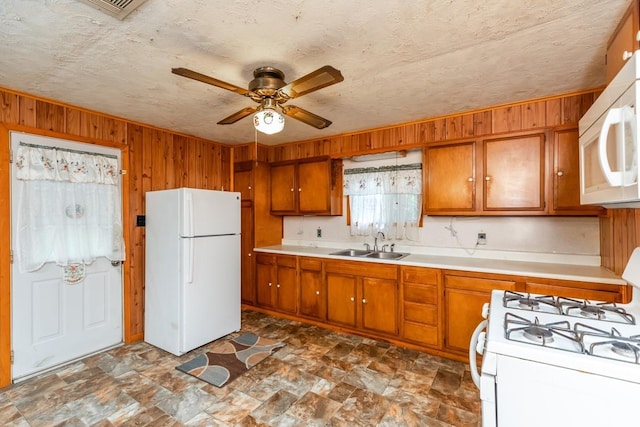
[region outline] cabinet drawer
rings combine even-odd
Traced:
[[[438,332],[438,328],[434,326],[430,326],[411,322],[404,322],[404,338],[420,343],[432,346],[439,346]]]
[[[296,268],[296,257],[292,256],[278,256],[276,261],[278,266],[293,268]]]
[[[494,279],[480,278],[473,277],[451,276],[447,275],[445,278],[445,287],[485,292],[489,292],[494,289],[505,290],[516,290],[516,281]]]
[[[433,305],[415,304],[416,303],[404,302],[404,320],[427,324],[437,326],[438,322],[438,313],[437,306]]]
[[[300,269],[306,270],[317,271],[321,271],[322,269],[322,262],[319,260],[309,259],[304,257],[300,257],[299,259]]]
[[[407,301],[424,304],[437,304],[438,300],[438,288],[436,285],[432,285],[408,283],[404,283],[404,300]]]
[[[271,254],[260,253],[256,253],[256,262],[260,264],[264,264],[273,265],[275,264],[275,256]]]
[[[439,272],[437,269],[404,267],[402,270],[402,278],[404,282],[421,283],[434,284],[438,284]]]
[[[607,290],[589,289],[573,287],[527,282],[526,285],[526,291],[530,293],[546,295],[552,295],[583,300],[611,302],[621,302],[622,298],[620,292],[611,291]]]

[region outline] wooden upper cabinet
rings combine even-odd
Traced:
[[[555,214],[576,215],[596,215],[605,211],[602,207],[587,205],[580,205],[580,185],[579,162],[579,145],[578,130],[574,128],[553,132],[553,152],[552,189],[553,191],[552,196],[553,202],[549,212]]]
[[[460,143],[429,147],[425,149],[424,154],[425,167],[423,169],[425,185],[424,210],[428,213],[472,212],[476,210],[475,175],[475,142],[464,142]]]
[[[271,213],[278,215],[304,215],[308,214],[323,215],[342,215],[342,178],[341,163],[340,159],[318,158],[281,163],[275,163],[271,165]]]
[[[483,167],[484,171],[483,184],[483,211],[545,211],[545,194],[544,190],[545,174],[545,134],[538,134],[489,139],[484,141],[484,148]]]
[[[626,11],[610,38],[607,46],[606,59],[606,78],[607,84],[611,81],[628,60],[634,51],[640,48],[640,44],[638,39],[640,18],[639,5],[639,0],[633,0]]]
[[[424,191],[425,195],[424,210],[427,215],[538,215],[546,213],[545,190],[546,139],[544,133],[527,134],[519,133],[502,137],[474,141],[433,145],[424,149]]]
[[[271,165],[271,212],[274,213],[288,214],[297,212],[297,197],[296,174],[296,163]]]
[[[253,173],[251,169],[247,170],[235,170],[234,175],[234,191],[241,193],[241,200],[253,200],[253,188],[252,181]]]
[[[302,162],[298,164],[298,181],[299,213],[330,212],[331,208],[330,188],[331,186],[331,161],[321,161],[319,162]]]

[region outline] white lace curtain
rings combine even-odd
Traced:
[[[75,264],[89,264],[99,257],[105,257],[111,260],[124,260],[124,248],[121,206],[118,182],[118,163],[115,157],[21,143],[15,156],[15,161],[19,198],[16,239],[18,264],[21,272],[36,271],[49,261],[64,266]]]
[[[420,163],[406,165],[388,166],[373,168],[364,168],[344,169],[344,194],[349,196],[350,210],[350,226],[351,234],[363,236],[374,235],[378,232],[383,232],[388,239],[401,239],[418,240],[418,228],[421,216],[422,194],[422,172]]]

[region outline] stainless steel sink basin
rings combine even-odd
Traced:
[[[366,255],[367,258],[386,259],[400,259],[405,257],[409,255],[408,253],[392,252],[372,252]]]
[[[355,249],[345,249],[347,250],[343,250],[331,253],[329,254],[332,255],[344,256],[355,257],[364,256],[371,253],[371,251]]]
[[[403,258],[409,255],[408,253],[392,252],[380,252],[364,250],[356,249],[347,249],[343,250],[330,253],[330,255],[344,256],[351,257],[362,257],[380,259],[394,260]]]

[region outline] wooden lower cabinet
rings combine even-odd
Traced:
[[[325,272],[327,291],[327,321],[339,325],[387,335],[398,335],[398,320],[397,316],[398,296],[397,266],[356,262],[327,261],[325,265]]]
[[[401,277],[401,335],[404,339],[424,345],[442,349],[442,326],[443,322],[442,311],[442,286],[441,273],[439,269],[412,267],[401,267],[400,273]]]
[[[299,311],[300,316],[310,317],[316,319],[324,319],[326,308],[326,293],[324,283],[322,260],[303,257],[299,257],[299,296],[300,298]]]
[[[258,305],[284,312],[297,314],[298,287],[297,278],[297,261],[295,256],[258,254],[256,258],[256,299]]]
[[[491,291],[495,289],[516,291],[518,287],[516,280],[502,280],[495,278],[444,274],[444,297],[445,324],[444,341],[445,349],[455,352],[468,353],[470,340],[473,331],[482,320],[482,306],[490,301]]]
[[[347,261],[265,253],[256,253],[256,305],[268,312],[285,314],[289,317],[339,330],[346,330],[377,338],[387,339],[393,343],[460,360],[467,360],[471,333],[482,320],[482,306],[490,301],[491,293],[494,289],[602,301],[628,303],[631,297],[631,287],[596,283],[485,273],[480,273],[359,261]]]

